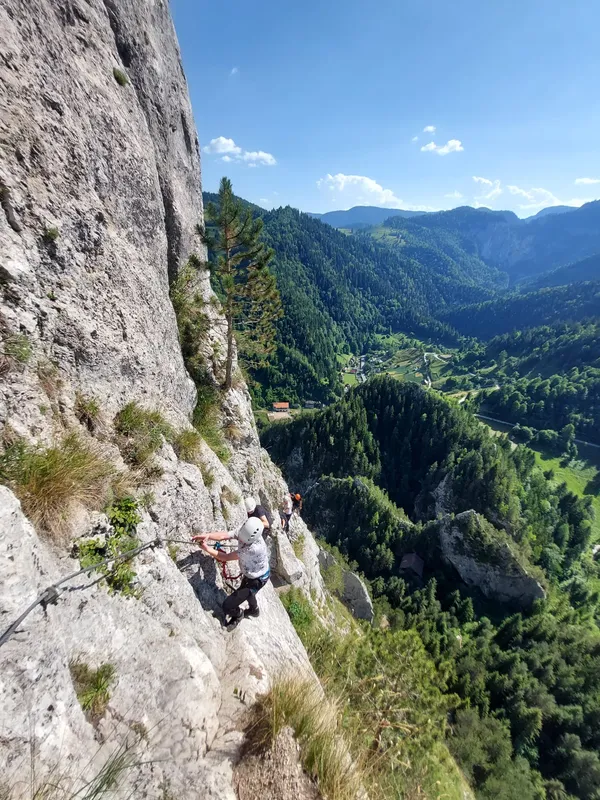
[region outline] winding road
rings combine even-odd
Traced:
[[[478,413],[475,413],[475,416],[481,419],[486,420],[500,424],[507,425],[513,427],[516,424],[505,420],[502,420]],[[600,445],[583,440],[575,438],[574,441],[577,444],[588,446],[593,448],[600,449]]]

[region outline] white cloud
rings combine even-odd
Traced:
[[[508,185],[506,189],[513,195],[523,198],[526,202],[518,206],[523,210],[534,210],[564,204],[550,191],[543,188],[532,188],[527,190],[515,185]]]
[[[582,177],[584,178],[578,178],[575,180],[575,184],[582,185],[591,185],[600,184],[600,178]]]
[[[475,197],[475,207],[487,206],[493,203],[496,198],[500,196],[503,192],[500,180],[492,180],[479,176],[473,176],[473,181],[486,188],[481,190],[484,193]]]
[[[423,130],[424,133],[435,133],[436,131],[436,126],[432,125],[427,125]]]
[[[346,202],[352,205],[361,204],[385,206],[392,208],[401,208],[403,204],[402,200],[396,196],[392,190],[383,187],[373,179],[365,176],[339,174],[333,175],[329,174],[325,177],[318,180],[316,185],[321,189],[326,188],[338,195],[344,195],[340,202]]]
[[[231,69],[230,74],[230,76],[234,76],[238,74],[239,72],[239,68],[235,66]]]
[[[211,140],[203,149],[204,152],[208,154],[227,154],[240,155],[243,149],[236,145],[233,139],[231,139],[221,136],[216,138]]]
[[[419,137],[417,136],[413,136],[411,140],[414,143],[418,141]]]
[[[230,163],[234,161],[245,162],[249,167],[268,166],[274,166],[277,162],[274,156],[267,152],[261,150],[257,151],[246,151],[236,144],[233,139],[220,136],[210,141],[203,149],[203,152],[210,155],[220,155],[223,162]]]
[[[453,192],[445,195],[446,198],[453,199],[462,199],[463,195],[459,192],[456,190]]]
[[[272,205],[270,201],[268,199],[264,198],[260,198],[258,202],[259,202],[260,205],[269,206],[269,207]]]
[[[464,150],[464,148],[460,140],[454,139],[448,141],[444,146],[436,145],[435,142],[431,142],[421,147],[421,151],[426,152],[435,152],[439,155],[443,156],[453,152],[460,152]]]
[[[249,163],[252,166],[256,166],[260,164],[270,166],[276,165],[276,160],[272,154],[262,151],[252,151],[250,152],[246,151],[241,156],[242,160]]]

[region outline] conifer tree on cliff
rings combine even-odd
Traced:
[[[206,225],[203,236],[209,250],[209,264],[217,292],[221,299],[227,324],[227,350],[224,389],[230,389],[232,384],[232,372],[235,338],[241,358],[250,366],[263,365],[276,348],[276,332],[275,323],[283,314],[281,302],[275,279],[267,267],[275,252],[266,246],[261,239],[263,224],[261,218],[254,218],[250,208],[245,208],[242,202],[234,196],[231,181],[224,177],[220,183],[217,203],[209,203],[206,208]]]

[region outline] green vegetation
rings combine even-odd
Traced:
[[[499,390],[485,392],[478,398],[486,413],[511,422],[540,429],[561,432],[568,426],[573,426],[574,434],[581,438],[600,443],[600,335],[600,321],[590,321],[585,323],[563,323],[517,331],[494,338],[485,345],[475,344],[462,357],[455,371],[485,373],[487,382],[499,385]],[[559,452],[570,449],[565,446]]]
[[[70,663],[69,667],[76,694],[80,704],[88,719],[92,724],[96,725],[104,715],[110,699],[110,688],[115,678],[115,667],[108,663],[102,664],[94,671],[86,664],[78,660]]]
[[[353,628],[347,635],[334,635],[319,623],[308,600],[299,589],[281,596],[292,621],[308,651],[311,661],[325,688],[327,697],[337,700],[345,742],[360,770],[362,784],[371,797],[427,797],[442,796],[458,800],[463,797],[460,775],[444,747],[447,713],[459,699],[443,693],[444,677],[428,657],[416,633]]]
[[[25,513],[34,525],[55,539],[60,540],[68,533],[70,519],[78,505],[92,510],[102,508],[110,495],[111,487],[118,478],[116,468],[104,455],[97,445],[87,441],[72,433],[53,446],[47,448],[29,445],[21,439],[9,445],[0,456],[0,481],[9,485],[20,499]]]
[[[15,362],[22,364],[28,363],[32,354],[32,349],[29,337],[24,334],[14,334],[6,337],[3,345],[4,355]]]
[[[109,558],[115,559],[119,556],[135,549],[141,545],[135,533],[140,520],[137,503],[134,498],[125,497],[111,505],[106,512],[113,532],[104,539],[96,537],[77,541],[76,552],[82,568],[98,565],[98,571],[104,576],[110,592],[120,592],[126,596],[139,596],[135,585],[136,574],[131,565],[131,560],[122,560],[116,563],[103,564],[99,563]]]
[[[100,407],[98,402],[95,398],[86,396],[77,391],[75,399],[74,410],[76,416],[80,423],[86,427],[91,433],[96,429],[100,414]]]
[[[202,438],[196,429],[185,429],[176,435],[173,441],[173,445],[175,452],[179,458],[190,463],[194,463],[197,457],[200,444]]]
[[[465,336],[477,337],[484,340],[520,329],[553,324],[557,319],[561,321],[580,322],[592,317],[600,316],[600,282],[591,282],[542,289],[525,294],[513,293],[502,296],[501,298],[450,310],[442,315],[442,320]]]
[[[362,568],[375,595],[377,616],[388,628],[381,635],[417,635],[435,665],[437,690],[458,697],[451,704],[451,726],[446,741],[472,781],[478,797],[537,800],[552,791],[587,800],[600,790],[599,731],[594,721],[600,713],[600,572],[588,554],[592,535],[592,499],[543,474],[531,449],[513,447],[505,436],[494,437],[468,411],[414,385],[379,376],[350,391],[342,401],[322,411],[267,430],[262,438],[293,484],[313,487],[305,495],[304,516],[308,524]],[[489,600],[457,580],[456,573],[440,559],[436,500],[451,514],[472,508],[481,514],[464,533],[471,551],[485,563],[504,564],[505,542],[526,569],[530,560],[548,588],[548,600],[525,612]],[[309,639],[316,622],[297,597],[292,597],[292,616],[320,674],[318,655]],[[415,552],[426,562],[424,578],[399,570],[403,554]],[[437,745],[431,741],[422,749],[430,758]],[[383,639],[382,652],[389,652],[391,639]],[[332,647],[329,642],[321,653],[325,660]]]
[[[60,233],[58,227],[49,227],[45,229],[43,236],[45,243],[54,243],[58,240]]]
[[[173,441],[175,435],[172,428],[159,411],[145,409],[133,401],[124,406],[116,416],[114,422],[115,431],[119,434],[118,441],[119,448],[126,463],[134,467],[151,467],[151,458],[159,450],[164,440]]]
[[[260,218],[254,218],[251,209],[246,208],[233,194],[231,182],[224,177],[220,184],[217,203],[209,203],[205,208],[207,222],[203,235],[212,259],[209,264],[216,292],[222,301],[222,308],[227,324],[227,348],[223,389],[231,389],[233,382],[233,361],[236,343],[241,358],[249,365],[256,367],[266,364],[275,349],[275,323],[283,314],[281,303],[274,276],[268,270],[274,252],[265,245],[261,238],[263,223]]]
[[[292,545],[294,553],[298,559],[302,560],[304,552],[305,540],[304,534],[302,534],[292,541]]]
[[[121,70],[115,67],[113,70],[113,76],[116,82],[122,87],[126,86],[129,82],[127,75]]]

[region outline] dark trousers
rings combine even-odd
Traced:
[[[222,607],[225,614],[231,617],[236,618],[240,617],[242,613],[239,607],[244,601],[248,601],[249,610],[254,613],[258,608],[258,604],[256,596],[257,592],[265,585],[266,581],[244,577],[239,589],[235,590],[224,602]]]

